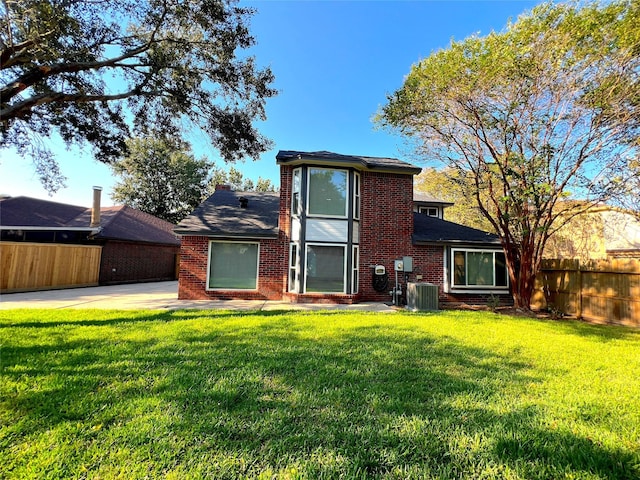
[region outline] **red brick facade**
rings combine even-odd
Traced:
[[[105,242],[102,248],[99,281],[101,285],[137,282],[175,280],[176,276],[176,258],[180,251],[178,246],[147,244],[132,242],[110,240]]]
[[[448,294],[443,291],[444,282],[445,247],[441,245],[413,245],[413,175],[361,171],[361,211],[359,229],[359,289],[357,294],[297,294],[288,292],[289,247],[291,223],[290,214],[293,167],[281,164],[280,176],[279,235],[277,239],[260,240],[258,287],[256,291],[210,291],[206,290],[209,240],[208,236],[182,236],[179,293],[179,299],[233,298],[240,299],[284,300],[294,303],[356,303],[360,301],[391,301],[390,292],[395,284],[394,260],[407,256],[413,257],[413,273],[399,272],[399,281],[404,292],[407,282],[426,282],[439,285],[441,302],[479,301],[485,303],[487,295],[458,295]],[[372,285],[375,265],[384,265],[388,275],[388,287],[380,293]]]

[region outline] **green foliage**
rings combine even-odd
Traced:
[[[175,140],[155,138],[138,138],[128,140],[127,145],[129,153],[125,158],[113,164],[113,171],[121,179],[114,187],[112,198],[116,201],[156,216],[172,223],[177,223],[198,206],[205,197],[211,164],[205,159],[195,159],[187,145]]]
[[[449,311],[425,314],[397,313],[386,315],[362,312],[313,312],[4,310],[0,324],[3,333],[0,396],[0,477],[7,479],[118,478],[275,478],[279,479],[352,478],[410,479],[438,478],[533,479],[567,478],[630,479],[640,477],[640,381],[638,377],[640,334],[622,327],[604,327],[569,321],[542,321],[477,312]]]
[[[441,200],[454,204],[445,208],[444,218],[449,221],[486,231],[494,231],[493,225],[482,215],[475,198],[473,180],[469,175],[463,176],[459,170],[446,167],[440,170],[433,168],[425,168],[415,179],[414,190],[418,193],[424,193]]]
[[[239,191],[276,192],[277,188],[270,180],[259,177],[256,183],[250,178],[245,178],[241,170],[231,166],[228,171],[221,168],[214,168],[209,184],[207,189],[209,193],[213,193],[217,185],[228,185],[232,190]]]
[[[237,6],[235,0],[170,1],[158,0],[113,0],[108,2],[36,0],[7,0],[0,3],[0,147],[14,146],[23,155],[32,157],[47,188],[55,192],[62,180],[55,159],[42,141],[56,131],[67,144],[89,143],[99,161],[110,162],[122,156],[132,129],[135,135],[142,136],[151,131],[162,131],[165,136],[181,137],[187,125],[202,129],[227,162],[250,157],[256,159],[271,144],[254,129],[253,121],[265,118],[264,101],[275,94],[271,70],[257,68],[255,59],[241,52],[255,43],[247,27],[253,9]]]
[[[431,160],[438,160],[458,171],[461,178],[471,177],[476,204],[501,238],[507,258],[516,306],[528,308],[534,279],[546,242],[556,229],[572,217],[557,204],[571,194],[585,199],[573,214],[611,197],[626,182],[617,180],[638,155],[640,124],[640,106],[638,1],[618,0],[604,3],[570,4],[544,3],[521,17],[503,31],[452,43],[449,48],[438,51],[413,66],[402,88],[390,96],[378,119],[381,124],[397,129],[415,140],[420,154]]]

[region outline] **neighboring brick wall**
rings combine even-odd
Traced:
[[[282,240],[278,239],[260,240],[260,247],[258,291],[210,291],[206,291],[209,242],[210,238],[203,236],[182,236],[180,274],[178,293],[178,299],[244,299],[281,300],[285,286],[287,261]]]
[[[154,281],[175,280],[176,257],[180,250],[178,246],[174,246],[117,241],[108,240],[104,244],[102,250],[99,281],[100,285]]]

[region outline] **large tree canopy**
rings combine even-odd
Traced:
[[[128,156],[112,165],[113,171],[120,179],[114,187],[112,199],[116,201],[161,218],[172,223],[178,223],[200,204],[206,195],[212,164],[204,158],[196,159],[187,144],[176,140],[148,137],[127,139]]]
[[[401,88],[389,97],[379,116],[380,123],[412,137],[424,158],[439,160],[473,178],[473,194],[481,211],[499,235],[505,250],[516,307],[528,308],[543,250],[550,235],[572,216],[567,212],[571,205],[581,210],[607,198],[624,183],[631,159],[637,155],[640,124],[640,1],[615,0],[601,4],[542,4],[500,32],[456,42],[414,65]],[[562,201],[570,196],[587,200],[568,204]]]
[[[255,42],[247,27],[252,9],[238,7],[235,0],[4,0],[0,5],[0,147],[13,146],[22,154],[32,158],[44,184],[50,191],[59,187],[61,178],[54,158],[41,140],[56,131],[67,144],[89,142],[98,160],[109,163],[126,152],[125,139],[135,133],[141,136],[150,129],[179,136],[188,124],[205,130],[225,161],[234,161],[246,157],[257,158],[270,144],[253,126],[254,119],[265,119],[264,100],[276,93],[271,86],[273,76],[269,68],[259,69],[253,57],[240,54]]]

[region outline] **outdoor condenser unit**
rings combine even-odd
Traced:
[[[407,306],[408,309],[414,311],[419,311],[438,310],[438,286],[430,283],[408,283],[406,292]]]

